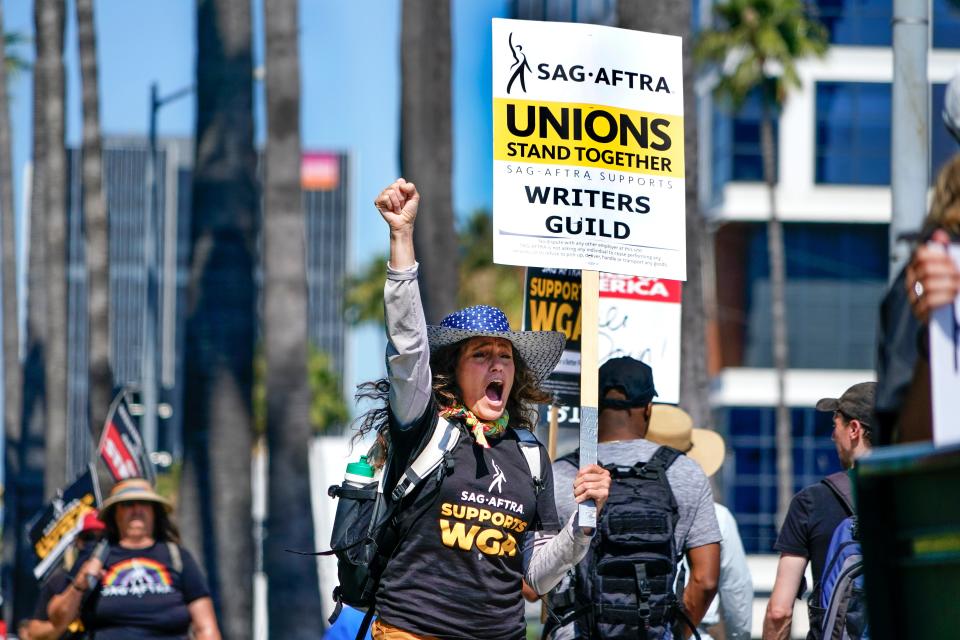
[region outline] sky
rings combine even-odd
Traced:
[[[399,174],[400,0],[308,1],[300,4],[301,132],[303,149],[349,151],[355,173],[351,196],[350,270],[356,269],[387,249],[387,234],[372,203],[378,192]],[[162,97],[194,83],[195,59],[195,0],[99,0],[95,3],[100,84],[101,127],[104,135],[147,135],[150,84],[156,82]],[[492,200],[491,43],[491,17],[507,17],[510,0],[452,0],[454,139],[455,143],[453,189],[455,214],[462,217],[479,208],[490,208]],[[23,183],[30,152],[31,73],[24,73],[11,84],[16,199],[19,223],[23,209]],[[350,333],[348,388],[383,373],[383,329],[369,326]],[[65,49],[67,76],[67,145],[78,145],[81,133],[80,81],[72,0],[68,0],[68,22]],[[161,136],[193,136],[196,102],[191,94],[160,109],[158,130]],[[33,33],[32,3],[25,0],[4,5],[7,32]],[[254,1],[255,66],[262,62],[262,3]],[[257,137],[263,142],[262,88],[257,84]],[[32,58],[31,47],[24,47],[19,54]]]

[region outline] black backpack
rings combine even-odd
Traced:
[[[367,611],[357,635],[357,640],[362,639],[374,614],[376,591],[385,568],[406,532],[408,524],[429,507],[444,476],[453,471],[452,453],[461,437],[469,438],[463,423],[438,417],[429,436],[412,455],[412,459],[393,487],[385,487],[385,481],[393,476],[390,467],[398,463],[390,454],[379,478],[361,487],[354,487],[345,483],[331,486],[327,493],[338,500],[331,537],[330,550],[306,555],[337,556],[339,585],[332,591],[337,607],[328,621],[332,624],[339,615],[344,604]],[[525,429],[515,429],[519,447],[527,463],[538,495],[543,486],[543,467],[539,443],[533,433]],[[411,496],[415,489],[423,484],[425,489],[415,496]]]
[[[602,465],[611,472],[613,482],[589,550],[576,569],[572,592],[552,594],[549,601],[555,609],[544,633],[574,620],[578,638],[639,638],[660,639],[668,628],[676,630],[680,623],[688,624],[698,639],[696,630],[683,610],[682,599],[685,577],[683,568],[678,569],[682,553],[676,548],[675,531],[679,518],[678,506],[666,476],[667,469],[683,453],[662,445],[648,462],[632,466]],[[579,467],[579,451],[559,459]]]

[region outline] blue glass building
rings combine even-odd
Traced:
[[[785,233],[787,282],[786,289],[790,367],[786,382],[793,427],[794,488],[799,489],[840,468],[831,437],[831,416],[812,410],[818,398],[838,395],[855,382],[874,379],[878,310],[888,277],[888,229],[891,201],[892,2],[888,0],[817,0],[808,4],[829,30],[831,46],[824,58],[803,61],[798,69],[803,85],[793,92],[775,122],[777,202]],[[711,328],[716,426],[726,437],[730,454],[719,478],[723,501],[735,512],[748,553],[771,553],[776,536],[775,385],[771,348],[770,286],[766,245],[767,195],[762,179],[759,99],[750,100],[738,113],[732,113],[701,94],[701,154],[709,160],[701,165],[702,198],[714,238],[716,320]],[[931,178],[958,147],[940,122],[945,84],[960,67],[960,9],[946,0],[933,0],[929,63],[931,128]],[[710,15],[705,1],[700,15]]]

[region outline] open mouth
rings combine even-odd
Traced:
[[[485,392],[485,396],[489,401],[498,402],[502,401],[504,386],[503,381],[497,380],[490,382],[487,386]]]

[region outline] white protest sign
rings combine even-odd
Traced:
[[[681,312],[681,295],[682,283],[677,281],[600,273],[599,338],[599,358],[601,363],[614,357],[628,356],[644,362],[652,368],[657,395],[656,402],[679,404]]]
[[[960,361],[960,295],[952,303],[935,309],[931,314],[929,329],[933,428],[934,445],[941,446],[960,443]],[[960,267],[960,245],[954,244],[949,247],[950,254],[956,264]]]
[[[494,205],[494,262],[505,264],[594,270],[677,280],[686,280],[683,82],[680,37],[592,25],[495,19],[493,23]]]

